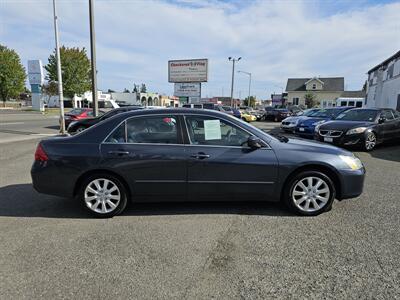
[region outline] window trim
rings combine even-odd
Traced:
[[[188,146],[205,147],[209,147],[245,149],[251,149],[250,147],[238,146],[231,146],[209,145],[199,145],[191,144],[190,138],[186,124],[185,116],[199,116],[217,118],[217,117],[199,113],[187,113],[179,112],[181,113],[168,114],[164,113],[156,114],[149,114],[136,116],[132,116],[121,121],[103,140],[100,145],[104,144],[121,145],[149,145],[172,146]],[[178,138],[179,144],[151,143],[127,143],[129,142],[119,143],[114,143],[106,142],[109,136],[113,134],[115,130],[125,122],[133,118],[147,117],[150,116],[175,116],[178,122],[178,128],[180,128],[180,134],[178,134]],[[239,126],[241,129],[245,131],[251,135],[261,139],[264,144],[259,150],[272,150],[272,148],[268,142],[244,128]],[[227,122],[234,126],[238,126],[238,125],[226,119],[221,119]],[[125,131],[127,130],[127,126],[125,126]],[[127,141],[126,136],[125,139]]]

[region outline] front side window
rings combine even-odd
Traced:
[[[381,117],[383,117],[387,120],[393,120],[394,118],[394,117],[391,111],[389,110],[384,110],[381,115]]]
[[[236,126],[232,125],[229,123],[223,120],[211,117],[193,116],[189,116],[185,118],[189,136],[191,144],[198,145],[206,145],[229,146],[236,146],[240,147],[246,144],[250,134]]]
[[[126,122],[126,127],[127,143],[143,143],[166,144],[178,144],[178,138],[177,121],[176,117],[164,115],[162,116],[158,116],[140,117],[128,119]]]

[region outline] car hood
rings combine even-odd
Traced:
[[[307,125],[307,126],[311,125],[316,122],[329,120],[329,118],[310,117],[305,117],[305,119],[301,120],[300,124],[298,125]]]
[[[294,138],[289,138],[287,142],[276,142],[278,147],[282,147],[298,153],[302,152],[308,155],[307,153],[323,153],[327,154],[346,155],[353,155],[348,151],[332,145],[316,141],[312,141]]]
[[[332,120],[321,125],[319,128],[323,130],[345,130],[354,128],[359,127],[368,127],[374,124],[373,122],[357,121],[346,121]]]
[[[307,118],[306,116],[290,116],[292,117],[288,117],[283,120],[283,121],[287,122],[291,122],[300,121]]]

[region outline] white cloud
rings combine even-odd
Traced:
[[[338,12],[329,11],[330,7],[323,2],[297,1],[275,1],[231,2],[178,0],[174,2],[114,0],[116,1],[95,1],[95,13],[99,81],[100,87],[116,89],[132,88],[133,83],[147,82],[149,89],[167,93],[172,93],[172,84],[167,83],[167,63],[169,59],[205,57],[210,59],[210,82],[204,85],[204,95],[220,95],[223,87],[225,95],[229,95],[231,64],[227,61],[227,56],[243,56],[237,68],[253,73],[255,94],[265,99],[273,91],[281,91],[276,86],[285,86],[287,77],[328,76],[344,76],[349,89],[361,89],[367,70],[400,49],[400,3],[358,7],[344,7]],[[0,12],[0,42],[16,49],[21,55],[23,61],[34,58],[42,58],[45,63],[54,46],[54,38],[51,1],[2,1]],[[89,42],[87,1],[58,1],[61,42],[69,46],[88,46]],[[235,91],[247,94],[247,77],[238,74]]]

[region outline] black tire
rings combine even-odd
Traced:
[[[109,218],[118,215],[123,212],[127,205],[127,192],[124,184],[118,178],[113,175],[105,173],[98,173],[90,176],[83,181],[79,190],[78,197],[81,204],[94,216],[98,218]],[[105,179],[109,180],[109,181],[117,186],[119,191],[120,199],[118,204],[115,209],[109,212],[104,213],[100,213],[93,210],[86,205],[85,196],[85,191],[88,185],[96,179],[100,180]]]
[[[377,143],[377,138],[375,133],[373,132],[368,132],[365,137],[365,138],[364,142],[362,146],[363,150],[368,152],[373,150],[375,147]],[[371,142],[374,141],[373,143]]]
[[[330,210],[336,195],[336,191],[335,186],[333,182],[330,177],[323,173],[319,171],[304,171],[297,174],[290,179],[287,183],[284,188],[283,196],[283,200],[286,205],[290,210],[299,215],[308,216],[315,216]],[[295,188],[300,181],[304,180],[309,177],[316,178],[313,182],[318,179],[320,179],[325,183],[327,188],[329,188],[329,194],[327,197],[328,199],[325,204],[317,200],[317,204],[322,206],[317,210],[313,204],[313,211],[306,211],[299,208],[295,203],[293,193]],[[310,206],[311,202],[308,200],[303,200],[302,204],[303,203],[308,201]],[[302,195],[298,197],[303,197]]]

